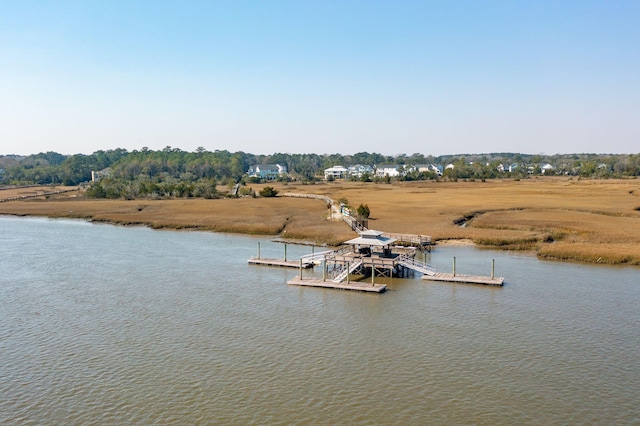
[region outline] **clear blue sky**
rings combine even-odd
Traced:
[[[374,0],[224,1],[54,1],[0,0],[0,154],[28,154],[49,151],[71,154],[118,148],[132,149],[175,147],[191,152],[198,147],[255,153],[334,153],[379,152],[387,155],[421,153],[428,155],[499,152],[544,153],[640,153],[640,1],[539,0],[533,1],[378,1]]]

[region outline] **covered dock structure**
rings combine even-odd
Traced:
[[[338,283],[348,280],[351,275],[357,275],[365,277],[405,277],[413,271],[429,275],[435,275],[435,270],[432,266],[415,259],[416,247],[396,246],[397,238],[385,236],[384,232],[373,230],[360,231],[358,237],[344,242],[342,248],[336,251],[320,253],[316,255],[303,256],[302,260],[306,262],[313,261],[323,261],[323,277],[328,276],[333,282]]]

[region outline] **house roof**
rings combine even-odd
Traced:
[[[333,167],[326,169],[325,168],[325,172],[345,172],[349,170],[342,166],[333,166]]]
[[[270,170],[277,171],[283,166],[281,166],[278,164],[266,164],[264,165],[257,165],[256,168],[258,168],[261,170],[265,171]]]

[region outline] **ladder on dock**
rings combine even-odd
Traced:
[[[332,280],[333,282],[338,283],[342,282],[347,276],[355,270],[362,265],[362,261],[360,260],[352,264],[350,264],[348,269],[346,268],[338,275]]]
[[[412,257],[408,255],[402,255],[398,263],[403,266],[426,275],[432,276],[436,274],[436,271],[434,267],[426,263],[419,261]]]

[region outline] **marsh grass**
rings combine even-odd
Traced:
[[[314,185],[269,183],[280,192],[300,192],[326,195],[335,200],[346,198],[351,206],[368,205],[371,211],[369,227],[390,232],[430,235],[435,240],[470,240],[482,246],[516,250],[535,250],[539,256],[550,259],[617,264],[622,263],[640,265],[640,182],[636,180],[572,180],[565,178],[539,178],[535,179],[464,182],[403,182],[388,184],[349,182],[319,183]],[[197,199],[175,200],[85,200],[71,198],[65,200],[53,199],[0,203],[0,213],[84,218],[124,224],[258,234],[276,235],[328,244],[336,244],[353,237],[353,233],[343,222],[328,221],[326,203],[316,200],[279,197],[207,200]],[[257,193],[264,186],[250,185]]]
[[[327,184],[321,187],[308,186],[306,191],[328,195],[334,199],[345,198],[354,206],[367,203],[371,210],[370,228],[396,232],[430,235],[435,240],[468,239],[479,245],[512,250],[535,250],[542,258],[616,264],[623,263],[640,265],[640,213],[638,209],[640,184],[637,180],[571,180],[567,178],[539,178],[516,181],[456,182],[406,182],[390,184],[354,183]]]
[[[267,235],[278,235],[285,238],[292,238],[313,241],[320,244],[334,245],[353,237],[353,232],[341,222],[327,220],[327,210],[325,204],[314,200],[286,198],[247,198],[211,200],[198,199],[180,200],[87,200],[83,199],[55,200],[45,200],[41,199],[0,204],[0,213],[8,214],[79,218],[131,226],[142,225],[158,229],[166,228]]]

